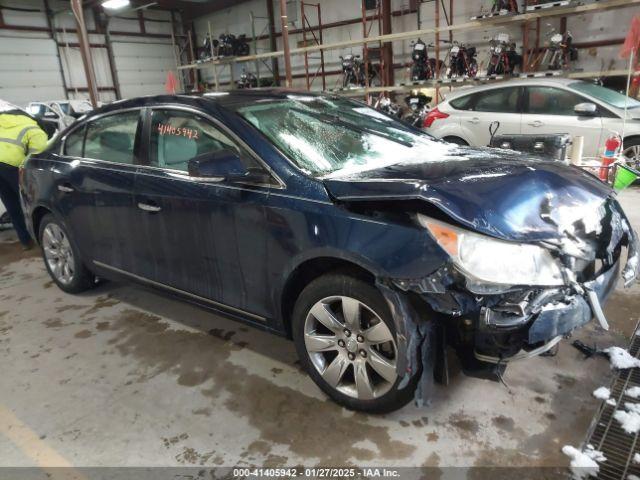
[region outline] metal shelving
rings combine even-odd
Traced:
[[[589,13],[591,14],[608,10],[640,5],[640,0],[600,0],[592,3],[577,5],[565,5],[552,8],[544,8],[513,15],[499,15],[457,24],[439,25],[439,11],[436,11],[434,27],[381,35],[365,35],[359,39],[328,43],[317,43],[288,50],[290,55],[307,55],[314,52],[322,53],[328,50],[345,48],[360,45],[365,46],[369,44],[395,41],[430,36],[438,37],[443,33],[449,33],[476,30],[508,25],[520,24],[523,28],[523,36],[526,40],[530,22],[534,21],[539,25],[542,18],[563,17]],[[437,80],[426,81],[418,85],[388,85],[340,90],[341,95],[364,95],[389,91],[401,92],[426,87],[439,88],[481,83],[495,79],[470,79],[453,81]],[[218,65],[231,65],[237,62],[247,62],[277,58],[286,55],[284,50],[256,53],[247,56],[211,59],[206,61],[178,66],[179,70],[212,68]],[[607,70],[598,72],[572,72],[562,74],[570,78],[594,78],[626,74],[626,70]],[[525,40],[523,46],[526,52],[528,48]],[[439,8],[439,1],[434,2]]]

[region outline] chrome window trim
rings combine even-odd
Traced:
[[[222,303],[170,286],[130,272],[129,272],[93,259],[93,263],[97,266],[131,277],[141,282],[169,290],[192,298],[197,300],[217,306],[224,309],[239,313],[257,320],[264,322],[267,320],[265,317],[249,312],[245,310]]]
[[[87,126],[91,122],[112,115],[134,111],[139,111],[148,108],[145,106],[138,107],[131,107],[124,109],[109,112],[105,112],[89,118],[85,118],[84,120],[76,122],[76,125],[73,125],[71,129],[61,138],[61,142],[59,154],[60,156],[67,157],[64,153],[64,147],[66,143],[67,137],[78,129],[82,127]],[[114,162],[110,162],[105,160],[95,159],[90,159],[93,160],[102,161],[121,165],[123,163]],[[70,158],[79,159],[83,159],[78,157],[68,157]],[[126,165],[136,165],[134,164],[123,164]],[[84,151],[84,144],[83,149]]]
[[[127,164],[105,160],[86,157],[72,157],[64,154],[64,147],[66,143],[67,137],[78,129],[96,120],[112,115],[133,111],[140,111],[146,109],[150,109],[152,114],[154,109],[167,109],[183,111],[203,117],[213,123],[215,127],[220,129],[245,150],[262,166],[277,183],[277,185],[267,184],[257,184],[247,183],[247,185],[259,186],[281,190],[286,189],[286,184],[259,155],[223,123],[210,115],[196,108],[183,105],[162,103],[157,105],[147,106],[131,107],[111,112],[107,112],[88,118],[74,126],[61,140],[59,155],[64,157],[82,161],[87,160],[98,162],[102,162],[112,165],[129,165],[134,167],[165,171],[169,173],[180,174],[188,176],[185,180],[200,182],[223,184],[217,179],[212,179],[205,177],[191,177],[182,170],[170,169],[148,165],[136,164]]]

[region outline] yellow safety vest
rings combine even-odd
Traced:
[[[4,163],[17,167],[21,166],[24,162],[28,154],[37,153],[42,151],[46,148],[48,139],[46,133],[38,126],[37,122],[25,115],[17,114],[0,114],[0,162]]]

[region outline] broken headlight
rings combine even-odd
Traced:
[[[460,271],[472,280],[474,284],[489,284],[500,286],[526,285],[531,286],[559,286],[565,284],[560,266],[548,250],[535,245],[504,241],[458,228],[432,219],[418,213],[419,224],[426,228],[437,242],[449,255]]]

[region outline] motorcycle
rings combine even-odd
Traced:
[[[207,34],[203,42],[203,45],[197,49],[197,56],[199,61],[204,61],[209,60],[213,57],[218,57],[218,50],[219,42],[217,39],[213,39]]]
[[[258,80],[256,76],[252,73],[245,70],[244,69],[237,83],[237,89],[245,89],[256,88],[258,85]]]
[[[571,61],[574,61],[578,59],[578,50],[572,46],[573,38],[570,32],[566,31],[564,35],[559,33],[552,35],[549,48],[550,52],[550,57],[548,63],[548,70],[557,70],[568,69]]]
[[[374,107],[375,109],[394,117],[398,118],[402,118],[402,114],[401,107],[397,104],[392,102],[389,97],[384,96],[379,98]]]
[[[505,10],[510,13],[518,13],[518,6],[516,0],[493,0],[492,8],[491,9],[491,13],[498,13]]]
[[[457,77],[462,77],[475,78],[478,71],[478,66],[476,58],[477,52],[475,47],[463,45],[453,41],[449,54],[449,66],[447,70],[447,74],[448,78]]]
[[[419,92],[411,92],[405,99],[406,104],[409,109],[409,114],[403,119],[408,123],[417,128],[422,128],[425,119],[430,110],[428,105],[433,98]]]
[[[342,66],[343,78],[342,84],[343,88],[350,86],[358,86],[362,85],[361,80],[360,64],[359,55],[348,54],[344,56],[340,56]]]
[[[202,47],[198,48],[198,59],[201,61],[211,59],[211,55],[212,49],[214,57],[247,56],[250,52],[250,48],[245,34],[238,35],[237,37],[232,34],[221,34],[218,39],[213,39],[208,35],[206,36]]]
[[[412,60],[413,62],[411,70],[411,81],[420,81],[432,79],[436,76],[436,58],[429,58],[428,53],[427,46],[420,38],[416,42],[412,43]]]
[[[578,59],[578,50],[572,46],[573,38],[571,33],[567,31],[563,34],[554,32],[556,31],[551,29],[549,40],[545,49],[536,56],[531,63],[530,69],[535,70],[542,68],[549,70],[560,70],[569,68],[570,62]]]
[[[516,67],[522,63],[522,57],[516,51],[516,47],[515,43],[511,42],[508,34],[499,34],[490,41],[489,52],[490,56],[487,69],[487,75],[512,75]]]
[[[365,86],[365,69],[364,62],[360,59],[360,55],[347,54],[347,55],[339,57],[341,61],[343,74],[342,86],[345,88],[353,86]],[[370,86],[373,79],[377,74],[377,73],[371,62],[368,62],[368,69],[367,67],[369,84]]]

